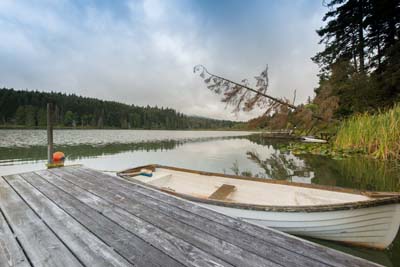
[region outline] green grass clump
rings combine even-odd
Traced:
[[[392,109],[374,114],[367,113],[356,115],[344,121],[340,127],[335,139],[333,145],[336,150],[360,150],[378,159],[395,159],[400,160],[400,104],[396,104]]]

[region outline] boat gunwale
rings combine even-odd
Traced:
[[[287,206],[280,206],[253,204],[234,202],[223,200],[216,200],[212,199],[195,197],[187,194],[175,192],[175,191],[162,188],[136,180],[133,182],[136,182],[160,191],[183,198],[190,201],[199,202],[205,204],[221,206],[229,208],[234,208],[250,210],[278,212],[323,212],[344,210],[348,210],[380,206],[384,205],[400,203],[400,193],[394,192],[384,192],[362,191],[354,189],[312,184],[306,184],[295,182],[291,182],[283,180],[278,180],[250,177],[210,172],[194,170],[156,164],[151,164],[128,169],[127,169],[117,173],[118,176],[127,179],[125,178],[132,177],[126,174],[145,168],[155,171],[156,168],[168,169],[170,170],[190,173],[208,176],[214,176],[235,179],[260,182],[272,184],[276,184],[329,191],[367,196],[372,199],[342,203],[337,204],[319,205]]]

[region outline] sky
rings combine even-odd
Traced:
[[[258,112],[233,114],[232,110],[219,101],[219,97],[208,90],[199,76],[193,73],[193,66],[203,64],[211,72],[239,82],[246,78],[251,80],[268,66],[270,83],[268,93],[273,96],[292,98],[296,89],[296,105],[307,100],[318,83],[318,66],[309,59],[322,49],[316,31],[322,24],[322,17],[327,10],[320,0],[157,0],[0,0],[0,87],[62,92],[144,106],[170,107],[186,114],[222,119],[243,120],[256,116]]]

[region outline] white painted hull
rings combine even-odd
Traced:
[[[240,218],[254,224],[272,228],[292,234],[322,239],[338,241],[364,246],[383,249],[390,245],[396,236],[400,223],[400,194],[387,192],[358,192],[348,189],[342,189],[272,180],[232,176],[221,174],[207,173],[163,166],[149,166],[149,170],[142,167],[128,170],[120,173],[122,177],[144,183],[157,189],[189,200],[232,217]],[[151,172],[151,177],[136,174],[147,170]]]
[[[313,143],[327,143],[327,141],[322,139],[320,139],[309,137],[302,137],[301,140],[302,142]]]
[[[261,226],[273,228],[277,230],[296,235],[343,242],[361,246],[383,249],[390,245],[396,236],[400,223],[400,204],[391,204],[380,206],[350,210],[344,210],[321,212],[278,212],[250,210],[220,206],[205,204],[200,205],[232,217],[240,218],[248,222]]]

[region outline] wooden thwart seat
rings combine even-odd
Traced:
[[[235,186],[226,184],[224,184],[222,185],[208,197],[209,199],[220,200],[225,200],[228,195],[232,193],[235,189]]]

